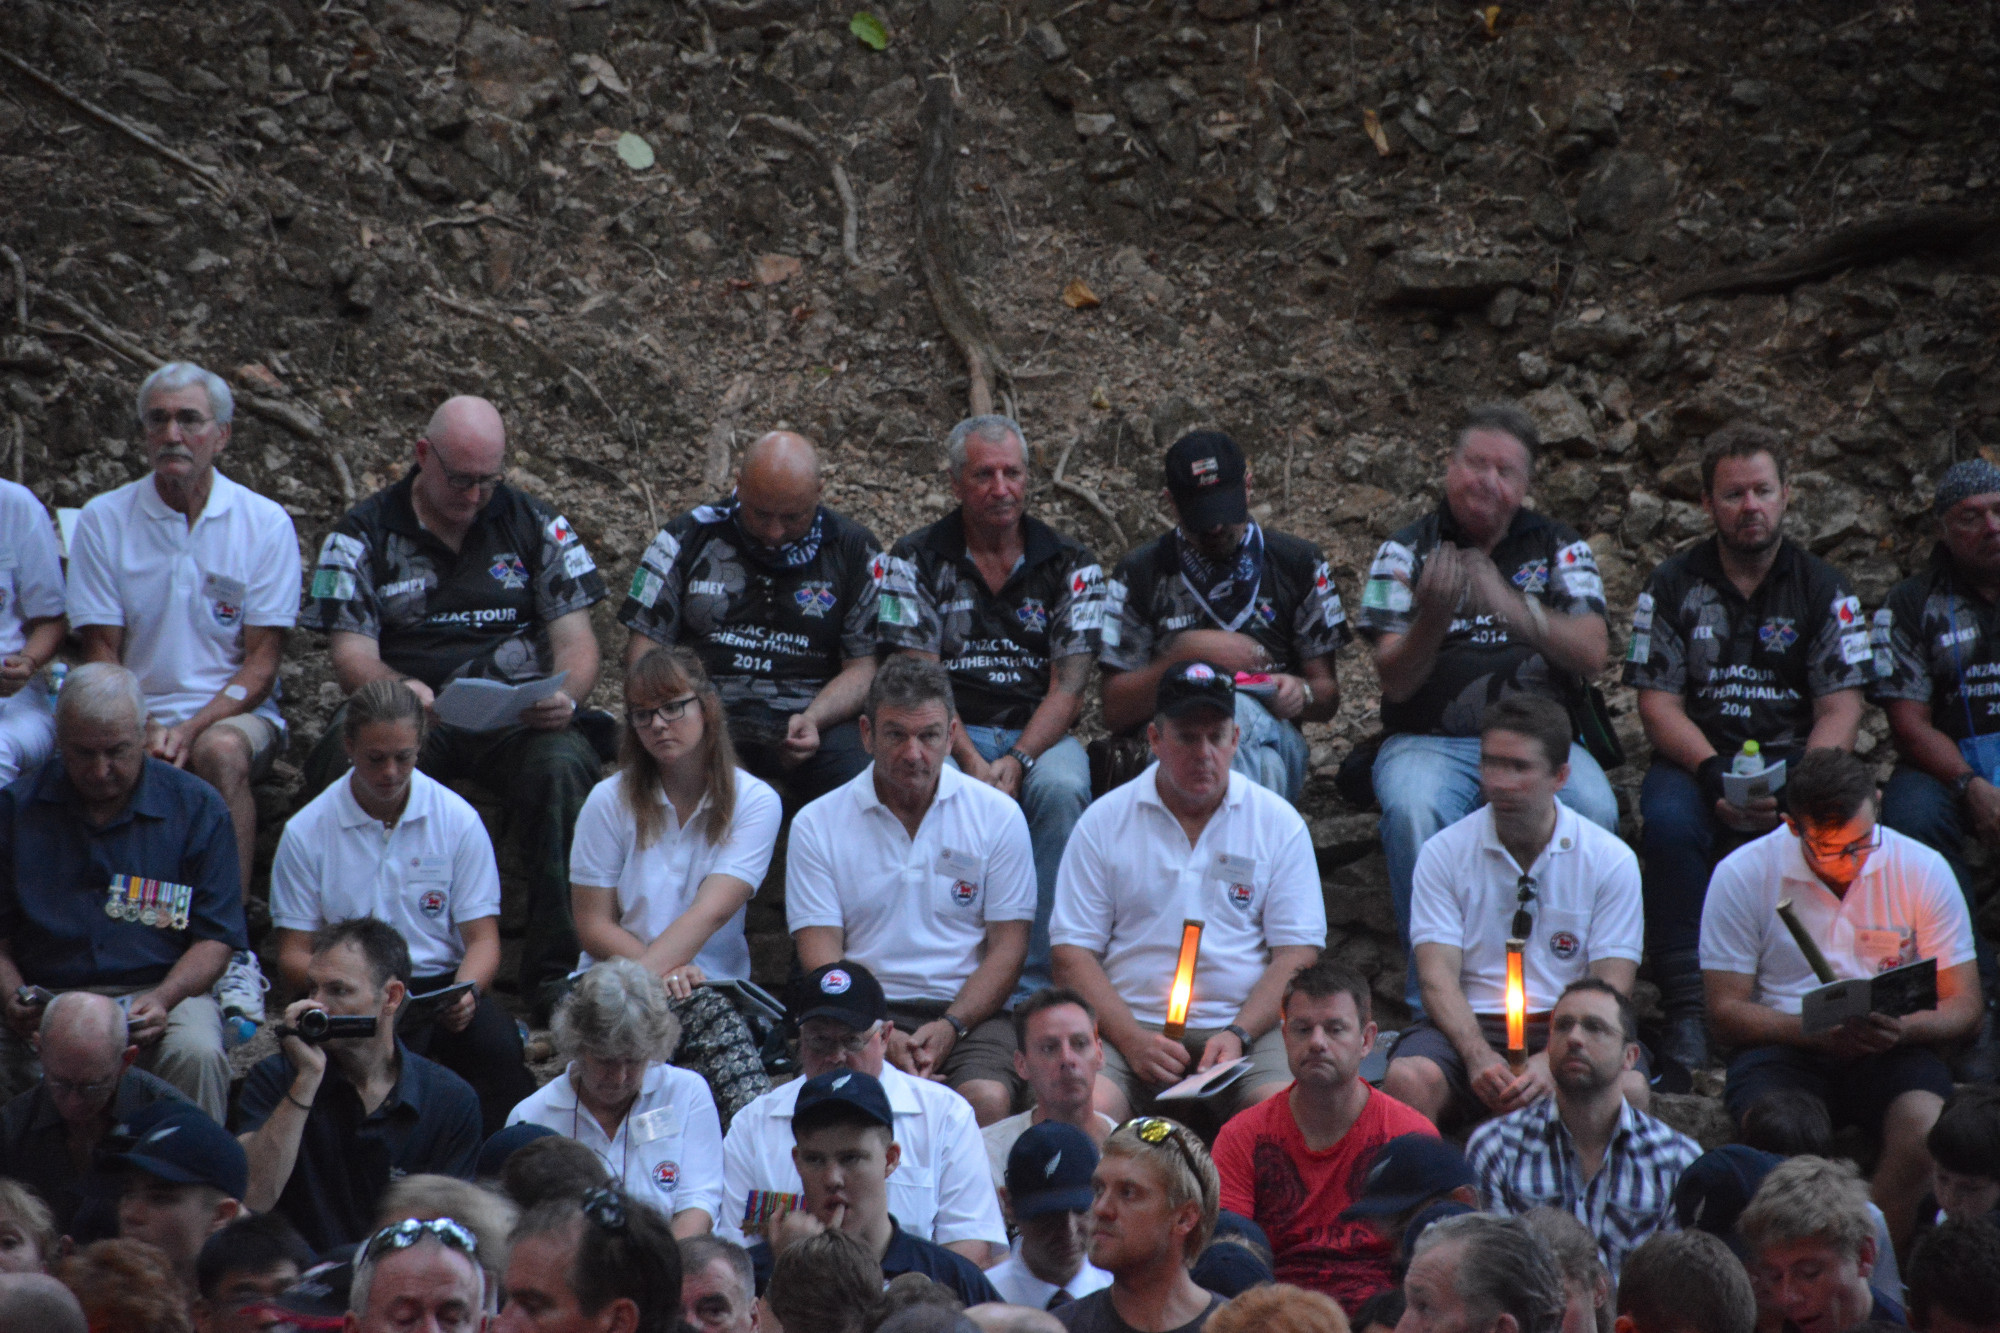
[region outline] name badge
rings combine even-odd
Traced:
[[[1258,868],[1256,858],[1226,853],[1217,853],[1211,877],[1231,882],[1253,882]]]
[[[1853,953],[1857,961],[1865,967],[1879,973],[1915,960],[1914,932],[1905,928],[1879,928],[1875,929],[1857,929],[1854,934]]]
[[[629,1118],[627,1129],[628,1141],[635,1144],[648,1143],[676,1133],[679,1128],[678,1119],[673,1107],[661,1107]]]
[[[410,857],[408,863],[410,880],[414,882],[432,882],[449,880],[451,870],[451,858],[443,855],[419,855]]]
[[[208,604],[211,616],[218,625],[225,628],[236,628],[242,624],[247,586],[243,581],[215,573],[206,573],[203,580],[202,597]]]
[[[957,880],[977,881],[984,867],[981,858],[969,853],[944,848],[939,854],[935,864],[936,873]]]

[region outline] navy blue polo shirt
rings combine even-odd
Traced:
[[[117,1200],[123,1184],[117,1173],[92,1166],[79,1171],[71,1155],[67,1125],[41,1082],[0,1108],[0,1175],[28,1184],[50,1207],[58,1229],[80,1245],[117,1236]],[[192,1108],[193,1104],[176,1088],[146,1071],[131,1067],[122,1074],[112,1102],[113,1122],[120,1125],[159,1101],[171,1101]]]
[[[967,1307],[979,1304],[1001,1302],[1002,1298],[978,1266],[955,1252],[907,1233],[892,1216],[892,1233],[881,1262],[885,1282],[904,1273],[920,1273],[952,1290]],[[768,1242],[760,1239],[750,1245],[755,1290],[760,1296],[766,1291],[774,1262]]]
[[[296,1163],[274,1209],[286,1217],[317,1253],[365,1239],[374,1229],[380,1198],[393,1178],[416,1173],[443,1174],[467,1180],[475,1179],[482,1124],[478,1096],[461,1077],[397,1042],[400,1069],[396,1085],[372,1113],[365,1110],[354,1086],[330,1063],[303,1128]],[[238,1103],[234,1131],[240,1135],[258,1131],[286,1096],[296,1074],[282,1051],[259,1062],[247,1075]]]
[[[221,796],[203,780],[149,756],[126,810],[102,828],[92,828],[59,755],[0,793],[0,940],[28,983],[56,990],[89,986],[147,986],[161,981],[195,941],[219,940],[234,950],[248,949],[234,826]],[[105,911],[111,878],[119,874],[193,888],[186,929],[110,918]]]

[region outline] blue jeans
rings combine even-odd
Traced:
[[[1698,951],[1701,918],[1707,886],[1717,862],[1749,838],[1723,825],[1715,816],[1713,799],[1703,792],[1695,776],[1670,761],[1655,757],[1644,776],[1639,798],[1643,827],[1640,843],[1647,951],[1655,956]]]
[[[1977,930],[1977,906],[1972,897],[1969,872],[1962,855],[1967,831],[1961,803],[1948,787],[1923,771],[1899,763],[1883,790],[1879,822],[1936,850],[1946,861],[1966,898],[1967,912],[1974,914],[1974,933],[1978,972],[1989,1003],[1994,1001],[1996,981],[1996,962],[1992,944]]]
[[[1310,750],[1298,727],[1273,715],[1257,697],[1240,691],[1236,697],[1235,719],[1240,733],[1232,768],[1296,805],[1302,792]]]
[[[1405,733],[1385,738],[1373,766],[1373,784],[1383,812],[1380,827],[1396,914],[1408,964],[1405,996],[1414,1018],[1423,1012],[1416,968],[1410,955],[1409,930],[1413,876],[1421,846],[1434,834],[1472,812],[1481,802],[1479,771],[1480,741],[1478,737],[1451,737]],[[1584,817],[1615,832],[1618,821],[1617,800],[1601,768],[1581,744],[1572,744],[1569,758],[1570,776],[1557,798]]]
[[[1028,824],[1037,878],[1037,906],[1026,960],[1015,996],[1017,1000],[1051,984],[1049,925],[1058,869],[1071,832],[1091,800],[1089,764],[1085,749],[1074,736],[1066,736],[1042,753],[1023,783],[1020,800]],[[990,762],[1002,756],[1017,743],[1022,731],[983,726],[966,726],[965,731],[983,758]]]

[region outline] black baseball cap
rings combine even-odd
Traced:
[[[1753,1198],[1765,1177],[1784,1160],[1779,1155],[1740,1144],[1728,1144],[1703,1154],[1685,1168],[1673,1194],[1677,1222],[1682,1230],[1703,1230],[1718,1236],[1740,1250],[1740,1242],[1735,1233],[1737,1220]]]
[[[504,1170],[507,1162],[516,1151],[539,1138],[558,1136],[558,1130],[530,1121],[521,1121],[497,1131],[483,1142],[477,1161],[476,1175],[482,1179],[499,1177]]]
[[[1078,1212],[1088,1210],[1092,1203],[1091,1178],[1100,1156],[1089,1134],[1071,1125],[1054,1120],[1031,1126],[1013,1143],[1003,1176],[1014,1218],[1021,1221],[1058,1211]]]
[[[801,1024],[813,1018],[831,1018],[859,1031],[888,1020],[887,1002],[880,983],[866,967],[851,960],[843,959],[815,970],[804,979],[794,997],[794,1022]]]
[[[1249,520],[1246,491],[1247,463],[1240,449],[1228,435],[1214,431],[1197,431],[1182,437],[1167,451],[1164,468],[1167,487],[1185,531],[1196,533]]]
[[[1362,1183],[1361,1196],[1340,1214],[1341,1220],[1392,1217],[1461,1186],[1477,1187],[1477,1177],[1459,1150],[1436,1136],[1408,1133],[1390,1140],[1380,1148]]]
[[[893,1131],[893,1112],[880,1082],[871,1075],[850,1069],[836,1069],[807,1080],[798,1094],[792,1117],[794,1138],[847,1111],[858,1112],[873,1122]]]
[[[110,1156],[110,1162],[174,1183],[203,1185],[218,1189],[232,1199],[242,1200],[247,1188],[248,1169],[246,1151],[233,1135],[197,1107],[174,1104],[171,1110],[151,1120],[126,1151]]]
[[[1235,711],[1236,689],[1232,675],[1206,662],[1196,660],[1176,663],[1162,675],[1157,686],[1156,709],[1159,714],[1171,717],[1180,717],[1201,708],[1211,708],[1233,718]]]

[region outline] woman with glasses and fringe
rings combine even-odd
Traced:
[[[719,696],[697,657],[685,648],[655,648],[628,671],[618,773],[593,788],[579,817],[571,852],[572,908],[582,949],[581,968],[605,958],[631,958],[662,979],[683,1032],[680,1062],[708,1079],[725,1130],[736,1111],[770,1087],[747,1025],[724,996],[703,983],[750,980],[750,957],[744,931],[745,910],[768,868],[783,813],[772,787],[738,767]]]

